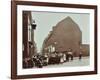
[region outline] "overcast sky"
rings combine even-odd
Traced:
[[[32,17],[35,21],[37,25],[36,29],[34,33],[35,33],[34,38],[37,45],[38,50],[40,50],[42,46],[44,40],[47,36],[50,31],[51,31],[53,26],[54,26],[60,21],[64,19],[69,16],[79,25],[80,29],[82,32],[82,43],[85,44],[89,44],[90,40],[90,38],[89,34],[90,36],[89,32],[90,34],[89,28],[90,30],[90,25],[89,16],[90,18],[89,14],[77,13],[62,13],[48,12],[34,12],[33,10],[32,15]]]

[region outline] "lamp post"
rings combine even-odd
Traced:
[[[35,52],[35,48],[37,47],[35,47],[34,38],[34,30],[36,29],[36,25],[34,20],[32,20],[31,25],[31,40],[32,44],[31,49],[31,58],[33,56]]]

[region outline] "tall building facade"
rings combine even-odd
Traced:
[[[43,43],[43,50],[42,51],[43,53],[50,52],[50,49],[52,53],[52,49],[55,49],[56,52],[61,52],[68,51],[68,49],[72,49],[73,53],[74,56],[78,56],[80,52],[80,47],[82,43],[82,33],[78,25],[73,21],[71,17],[67,16],[69,17],[67,17],[61,21],[55,26],[54,26],[52,31],[50,32],[46,38]]]
[[[23,21],[22,19],[23,23],[23,32],[22,30],[23,34],[23,40],[22,38],[23,42],[23,55],[22,53],[23,57],[23,61],[31,58],[36,52],[35,53],[36,49],[36,45],[34,39],[34,31],[36,27],[35,21],[33,20],[32,19],[32,15],[30,11],[23,11]],[[24,67],[26,64],[23,64]]]

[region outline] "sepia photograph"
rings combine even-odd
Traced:
[[[23,11],[23,68],[43,68],[62,67],[66,67],[73,66],[71,67],[80,66],[88,66],[90,63],[90,53],[89,49],[90,41],[90,33],[89,28],[90,30],[90,24],[89,17],[90,17],[89,13],[73,13],[61,12],[63,13],[57,12],[43,12],[27,11]]]

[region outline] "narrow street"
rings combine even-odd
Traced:
[[[90,62],[89,59],[90,61],[89,57],[82,57],[82,59],[80,61],[78,57],[75,57],[73,61],[70,60],[69,62],[65,62],[60,64],[50,65],[42,67],[44,68],[48,68],[61,67],[67,67],[71,66],[75,67],[76,66],[85,66],[89,65]]]

